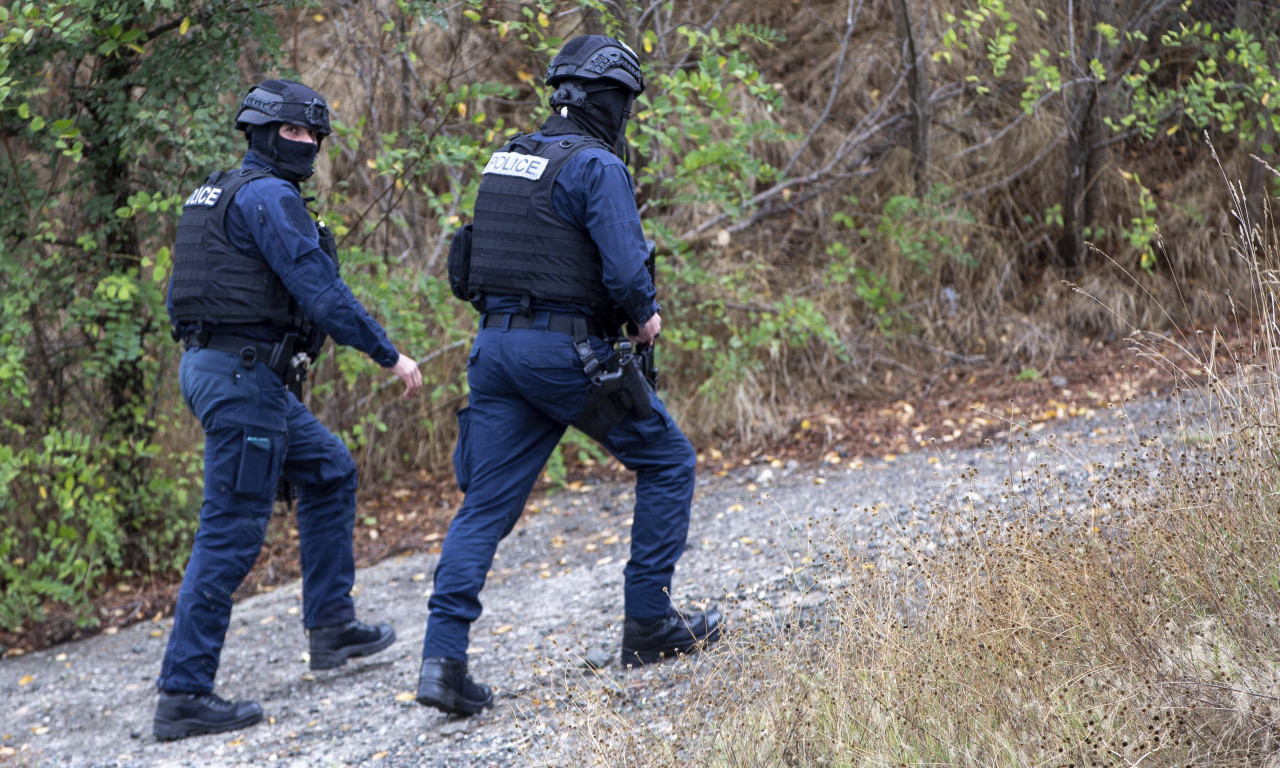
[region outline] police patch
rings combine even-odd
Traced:
[[[222,188],[209,185],[205,185],[196,189],[185,201],[184,206],[198,206],[212,207],[216,204],[222,193]]]
[[[508,152],[496,152],[491,158],[482,173],[518,177],[533,181],[540,179],[548,163],[547,159],[537,156]]]

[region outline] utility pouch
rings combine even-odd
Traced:
[[[469,284],[471,251],[473,227],[469,222],[457,230],[451,238],[447,262],[447,275],[452,294],[457,298],[469,302],[478,312],[481,308],[479,295],[472,291]]]

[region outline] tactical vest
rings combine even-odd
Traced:
[[[591,138],[570,138],[541,142],[519,135],[492,156],[484,171],[475,203],[470,260],[469,287],[478,294],[511,295],[556,302],[585,304],[605,314],[613,307],[602,280],[602,264],[598,249],[587,233],[557,217],[552,199],[555,178],[574,154],[589,147],[606,148],[603,143]]]
[[[236,193],[248,182],[273,175],[268,170],[239,170],[214,173],[186,200],[177,230],[170,293],[173,315],[171,319],[176,325],[198,322],[221,324],[268,324],[286,331],[302,329],[306,324],[305,317],[279,277],[262,257],[243,253],[229,239],[224,225],[227,210]]]

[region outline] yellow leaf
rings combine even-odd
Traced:
[[[802,430],[808,430],[812,428],[812,425],[809,419],[803,419],[800,426]]]
[[[321,23],[325,20],[325,16],[321,13],[317,13],[313,16],[313,20],[317,23]]]
[[[42,484],[39,488],[39,493],[42,500],[47,500],[48,496],[46,488]]]
[[[517,73],[517,77],[520,82],[529,82],[533,80],[533,74],[523,69],[519,69]]]
[[[395,695],[395,700],[398,702],[407,702],[415,700],[415,694],[411,692],[401,692]]]
[[[492,633],[499,635],[508,633],[512,631],[514,627],[509,624],[505,624],[495,629]]]
[[[537,19],[538,23],[541,27],[545,28],[550,26],[550,20],[548,16],[545,12],[539,12]]]
[[[30,675],[26,675],[18,680],[19,686],[24,686],[30,684],[35,679]]]
[[[373,760],[382,760],[388,756],[389,752],[384,750],[373,754],[372,757]]]
[[[1179,126],[1175,124],[1166,130],[1166,135],[1170,136],[1177,132]],[[1265,98],[1264,100],[1264,106],[1265,104]]]
[[[179,31],[180,35],[186,35],[190,27],[190,17],[184,17],[180,24]]]
[[[459,103],[457,106],[457,111],[459,112],[460,116],[465,117],[467,113],[467,105],[464,103]]]

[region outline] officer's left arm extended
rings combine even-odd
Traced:
[[[631,178],[624,164],[614,156],[599,150],[589,149],[580,153],[561,175],[570,174],[563,185],[557,179],[557,186],[564,193],[556,196],[557,214],[562,218],[579,224],[587,230],[600,252],[603,268],[603,281],[612,299],[638,327],[644,326],[659,309],[655,287],[646,268],[648,252],[635,199]]]
[[[251,243],[236,242],[242,247],[251,246],[261,253],[309,318],[338,343],[361,350],[383,367],[391,367],[397,364],[400,355],[379,323],[368,314],[342,279],[330,258],[321,248],[314,223],[299,194],[288,182],[275,179],[264,179],[248,184],[237,196],[228,217],[228,231],[233,240],[249,239]]]

